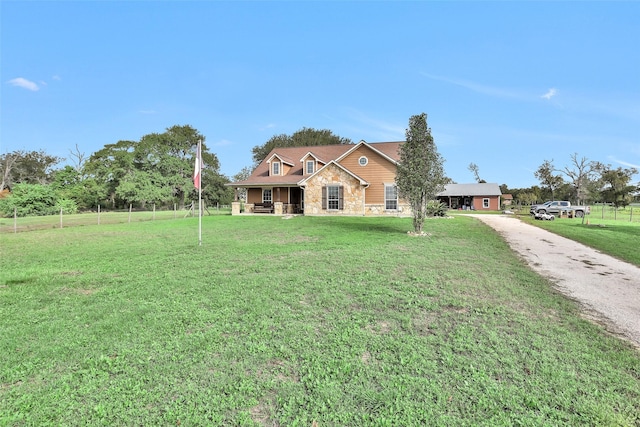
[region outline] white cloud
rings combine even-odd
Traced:
[[[640,169],[640,165],[631,163],[621,160],[618,159],[612,156],[609,156],[609,159],[616,163],[626,166],[631,168]]]
[[[475,82],[462,79],[459,79],[444,77],[422,72],[422,75],[430,79],[440,81],[462,87],[478,93],[495,97],[506,98],[526,99],[527,97],[524,95],[515,91],[481,84]]]
[[[541,98],[549,100],[557,94],[557,90],[554,88],[550,88],[545,94],[541,96]]]
[[[33,91],[37,91],[40,89],[38,85],[34,82],[33,82],[21,77],[20,77],[9,80],[10,81],[7,82],[13,86],[21,87],[28,90]]]

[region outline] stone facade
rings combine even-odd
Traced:
[[[408,204],[404,204],[399,201],[398,210],[385,210],[384,205],[380,204],[367,204],[365,207],[365,216],[386,216],[411,217],[411,209]]]
[[[304,193],[304,215],[326,215],[349,216],[359,215],[361,216],[365,214],[365,190],[363,185],[361,185],[359,180],[339,167],[331,165],[307,181]],[[343,209],[339,210],[331,210],[323,209],[322,204],[322,188],[328,185],[341,185],[343,188]]]

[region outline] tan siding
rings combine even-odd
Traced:
[[[279,202],[288,203],[289,199],[289,188],[287,187],[274,187],[272,192],[273,202]]]
[[[362,146],[350,154],[341,161],[340,164],[366,181],[370,184],[366,191],[366,204],[384,204],[384,184],[390,184],[395,182],[396,166],[388,160],[366,146]],[[361,156],[366,156],[368,159],[368,164],[361,167],[358,161]]]
[[[247,203],[255,204],[256,203],[261,203],[262,201],[262,189],[260,188],[249,188],[247,194]]]

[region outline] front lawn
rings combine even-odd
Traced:
[[[640,421],[640,356],[637,350],[582,318],[575,304],[554,291],[551,284],[531,271],[491,229],[471,217],[430,220],[424,226],[430,237],[408,237],[411,220],[394,218],[252,217],[213,216],[203,218],[203,245],[197,246],[197,218],[70,228],[0,234],[0,425],[184,425],[309,426],[316,420],[319,426],[371,425],[384,426],[638,425]]]

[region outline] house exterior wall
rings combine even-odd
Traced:
[[[366,181],[370,184],[366,191],[366,198],[365,203],[371,205],[382,205],[384,208],[384,184],[392,184],[395,182],[396,170],[396,166],[376,152],[365,146],[363,145],[340,161],[341,165]],[[367,166],[360,166],[359,159],[363,156],[367,157],[368,161]]]
[[[478,211],[479,210],[493,210],[495,211],[500,210],[499,201],[499,196],[473,196],[473,208]],[[487,209],[483,205],[483,199],[489,199],[489,206]]]
[[[304,194],[304,214],[311,216],[324,215],[345,216],[364,215],[364,187],[354,177],[335,165],[331,165],[307,181]],[[322,188],[328,185],[341,185],[343,188],[343,209],[339,210],[327,210],[322,208]]]
[[[248,188],[247,191],[247,203],[253,204],[258,203],[262,203],[262,189],[260,188]]]

